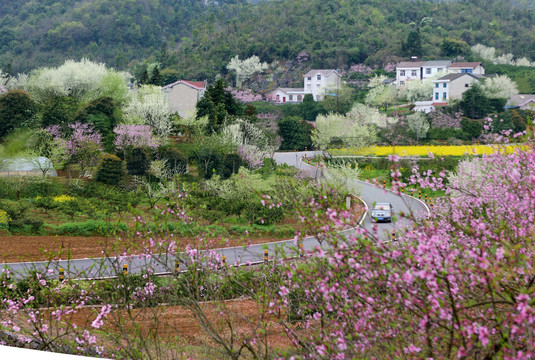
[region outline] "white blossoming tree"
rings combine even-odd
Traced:
[[[484,95],[490,98],[497,98],[510,99],[514,95],[518,94],[517,84],[506,75],[500,75],[485,79],[481,87],[483,91]]]
[[[312,133],[312,142],[320,149],[325,150],[334,143],[341,142],[344,146],[354,148],[360,148],[368,146],[372,144],[376,141],[377,137],[374,127],[371,125],[358,123],[352,116],[331,113],[327,115],[319,115],[316,120],[316,127]]]
[[[244,80],[248,78],[255,73],[263,71],[268,68],[268,64],[260,61],[259,57],[254,55],[249,58],[241,61],[237,55],[229,62],[226,69],[236,71],[236,87],[240,88]]]
[[[57,68],[39,68],[30,73],[28,80],[26,85],[27,89],[35,100],[42,103],[53,96],[70,96],[81,101],[86,102],[99,97],[106,96],[112,97],[116,103],[123,103],[127,94],[127,76],[116,72],[112,69],[108,69],[104,64],[93,62],[87,59],[82,59],[81,61],[67,60],[64,64]]]
[[[124,109],[124,119],[127,124],[142,124],[151,126],[154,133],[161,137],[165,137],[169,135],[172,127],[171,117],[172,113],[159,86],[146,85],[140,87],[132,98],[130,102]]]
[[[430,127],[429,121],[427,119],[425,114],[421,112],[416,112],[416,113],[409,115],[406,117],[409,128],[414,132],[417,141],[418,141],[426,136],[428,131]]]
[[[388,117],[384,114],[380,113],[378,109],[359,103],[355,103],[347,115],[353,119],[356,123],[361,124],[374,125],[378,127],[384,127],[390,124],[397,122],[397,119]]]

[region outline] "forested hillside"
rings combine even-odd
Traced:
[[[142,62],[159,62],[165,79],[181,78],[200,79],[213,79],[217,73],[226,73],[225,66],[233,56],[238,55],[242,58],[257,55],[264,61],[294,59],[302,50],[309,54],[311,67],[343,68],[356,63],[383,64],[413,55],[428,59],[467,55],[469,47],[478,43],[494,47],[499,51],[535,60],[535,12],[532,1],[472,0],[468,1],[328,0],[279,0],[252,2],[245,0],[206,1],[202,0],[62,0],[3,0],[0,9],[0,64],[4,70],[9,67],[15,72],[26,71],[39,66],[60,65],[65,59],[86,57],[123,70],[140,71],[134,66]]]

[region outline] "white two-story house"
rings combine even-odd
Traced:
[[[306,94],[312,94],[315,101],[322,101],[326,93],[325,91],[330,89],[335,90],[341,88],[341,76],[335,69],[324,69],[320,70],[311,70],[303,76],[304,88],[278,88],[269,95],[272,102],[279,103],[285,103],[289,102],[298,103],[302,102]]]
[[[335,70],[330,69],[328,70],[312,70],[304,75],[304,89],[305,93],[312,93],[314,100],[318,101],[322,100],[325,95],[325,90],[330,88],[331,89],[339,89],[341,85],[341,75]]]
[[[396,84],[397,88],[403,87],[407,81],[418,80],[422,80],[434,77],[439,73],[447,71],[452,62],[447,60],[439,60],[437,61],[422,61],[402,62],[396,65]]]

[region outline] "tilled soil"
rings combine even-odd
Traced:
[[[2,236],[0,239],[0,262],[8,263],[34,261],[46,261],[54,259],[77,259],[119,255],[126,249],[130,253],[135,253],[137,247],[142,246],[139,241],[125,240],[103,237],[81,237],[59,236]],[[247,240],[239,239],[223,240],[219,239],[205,239],[205,242],[202,246],[209,244],[214,248],[238,246],[250,244],[258,244],[281,240],[275,238],[265,237],[246,239]],[[194,238],[178,238],[178,245],[181,249],[185,249],[186,245],[198,247],[200,245],[198,239]]]

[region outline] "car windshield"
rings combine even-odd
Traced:
[[[388,204],[378,204],[375,206],[375,210],[390,210],[390,208]]]

